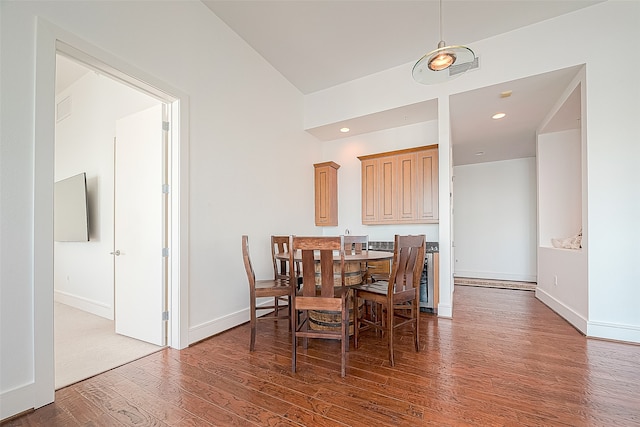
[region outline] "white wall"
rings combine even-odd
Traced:
[[[628,54],[628,46],[618,41],[640,39],[640,3],[612,0],[471,45],[481,57],[481,68],[449,83],[432,87],[418,85],[410,77],[412,62],[305,98],[200,2],[0,2],[1,76],[0,263],[0,418],[53,400],[52,330],[43,326],[53,315],[47,295],[53,300],[52,236],[48,239],[53,184],[53,136],[43,141],[41,131],[53,126],[53,66],[50,53],[43,58],[35,51],[37,31],[45,31],[37,15],[150,76],[189,95],[189,236],[188,289],[190,310],[189,329],[191,342],[246,318],[248,294],[240,255],[240,234],[250,234],[258,277],[271,273],[267,239],[271,233],[319,233],[313,222],[313,163],[326,159],[321,145],[301,129],[439,97],[440,175],[450,173],[448,95],[586,62],[589,205],[589,335],[621,338],[640,342],[639,279],[640,228],[636,224],[640,214],[640,168],[636,167],[640,152],[640,81],[635,70],[640,68],[640,57]],[[441,297],[450,299],[451,282],[448,179],[440,181]],[[625,59],[625,66],[613,72],[608,61],[602,61],[602,54]],[[40,176],[50,172],[51,185],[41,185]],[[35,72],[44,68],[51,68],[51,77]],[[41,118],[50,113],[50,122]]]
[[[362,191],[361,182],[361,163],[357,156],[373,154],[407,148],[437,144],[437,122],[432,121],[364,134],[323,143],[323,161],[333,161],[339,164],[338,175],[338,204],[339,210],[338,227],[323,227],[323,234],[328,235],[344,234],[347,228],[352,235],[369,235],[369,240],[384,241],[393,241],[395,234],[426,234],[427,241],[438,241],[438,224],[374,225],[363,225],[361,211]]]
[[[453,216],[455,251],[454,275],[461,277],[524,281],[536,281],[536,215],[536,181],[535,158],[523,158],[513,160],[466,165],[454,167],[454,212]]]
[[[578,91],[581,103],[581,116],[578,128],[546,133],[540,132],[537,138],[538,213],[538,284],[535,295],[582,332],[588,334],[589,305],[588,246],[589,235],[588,216],[587,144],[584,119],[586,110],[584,88],[585,73],[583,68],[549,113],[547,118],[539,128],[544,129],[562,107],[572,92]],[[583,233],[580,249],[565,249],[552,247],[552,238],[564,238],[575,236],[581,229]]]
[[[437,98],[440,106],[449,95],[586,63],[585,100],[588,109],[584,117],[587,146],[587,194],[582,195],[587,202],[589,244],[587,283],[589,304],[588,335],[600,337],[640,342],[640,310],[636,309],[640,296],[640,264],[637,257],[640,252],[640,228],[636,225],[640,214],[640,170],[635,159],[640,158],[640,82],[635,71],[640,67],[640,56],[627,54],[624,45],[616,41],[640,39],[640,2],[610,0],[584,9],[469,45],[480,57],[480,67],[449,83],[432,86],[417,85],[410,77],[413,62],[309,95],[305,99],[305,126],[311,128],[363,115]],[[441,296],[451,293],[453,269],[448,259],[450,239],[442,229],[447,226],[441,221],[439,230],[441,258]],[[607,56],[625,58],[625,66],[613,70],[607,61],[602,61],[602,52],[607,52]],[[449,137],[440,137],[439,146],[441,154],[450,150]],[[446,216],[451,208],[446,197],[440,203],[440,217]],[[439,113],[439,130],[444,133],[449,127],[448,118]],[[440,195],[448,194],[447,179],[440,179]],[[440,171],[447,170],[450,159],[440,156]]]
[[[575,129],[545,134],[538,136],[538,143],[537,156],[540,167],[538,179],[540,192],[539,197],[540,226],[539,233],[540,238],[539,243],[542,247],[552,247],[551,238],[566,238],[576,235],[582,228],[582,147],[580,130]]]
[[[241,258],[240,238],[244,232],[251,237],[253,264],[259,277],[272,275],[268,238],[274,233],[318,234],[313,221],[313,164],[322,160],[319,142],[303,131],[303,96],[200,2],[51,2],[0,2],[1,35],[2,134],[0,261],[1,265],[0,384],[0,418],[53,400],[53,240],[52,231],[54,91],[54,44],[48,42],[48,34],[63,34],[64,41],[95,47],[102,55],[128,65],[130,69],[188,94],[188,176],[189,235],[185,236],[190,256],[186,268],[189,313],[189,343],[248,320],[248,285]],[[47,185],[41,186],[43,174],[50,174]],[[44,45],[36,44],[36,33],[41,35]]]
[[[55,164],[55,181],[86,171],[90,229],[90,242],[54,242],[54,284],[56,300],[109,319],[113,319],[114,307],[113,256],[109,255],[113,248],[113,186],[115,121],[121,118],[159,103],[156,99],[94,72],[90,72],[56,96],[56,103],[68,98],[71,102],[71,115],[56,123]],[[144,165],[140,165],[139,174],[145,174]]]

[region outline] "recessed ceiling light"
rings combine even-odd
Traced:
[[[497,113],[492,116],[492,119],[501,119],[505,117],[507,115],[504,113]]]
[[[486,153],[483,151],[479,151],[474,154],[477,156],[482,156]]]
[[[500,93],[500,98],[506,98],[511,96],[512,95],[512,91],[511,90],[507,90]]]
[[[349,132],[350,130],[350,128],[346,127],[344,127],[340,129],[340,132],[345,133]]]

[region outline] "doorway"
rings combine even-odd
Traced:
[[[152,293],[141,296],[148,301],[159,301],[156,319],[148,319],[149,313],[131,319],[130,313],[141,305],[135,302],[128,307],[122,301],[120,313],[116,315],[114,299],[116,294],[123,294],[114,287],[117,262],[122,261],[114,255],[116,243],[114,221],[114,188],[117,183],[115,172],[114,137],[117,119],[126,121],[129,135],[141,120],[136,110],[152,110],[157,123],[154,135],[167,134],[162,114],[163,102],[74,61],[59,54],[57,62],[80,70],[71,87],[63,88],[56,100],[56,132],[55,171],[56,181],[80,169],[87,174],[87,189],[90,223],[89,242],[56,242],[54,259],[55,307],[54,311],[56,371],[55,384],[57,388],[128,362],[162,348],[142,342],[146,340],[162,345],[166,344],[166,321],[161,320],[166,307],[168,268],[167,257],[158,257],[153,279],[155,285],[161,284]],[[156,235],[157,254],[168,245],[169,228],[167,207],[169,194],[160,191],[169,168],[161,163],[169,163],[168,149],[160,144],[168,144],[168,137],[158,136],[157,149],[139,155],[137,169],[129,174],[143,173],[144,157],[159,159],[144,176],[154,175],[159,181],[156,188],[159,201],[154,209]],[[137,340],[115,334],[114,321],[119,319],[127,320],[128,324],[152,323],[157,327],[152,340],[140,336],[136,331],[120,328],[123,334],[136,336]],[[140,206],[133,206],[123,217],[144,216],[146,223],[150,212],[147,206],[143,213]],[[128,165],[121,159],[119,166],[121,172],[136,166],[135,162]],[[131,260],[136,251],[129,246],[127,259]],[[58,67],[58,76],[62,82],[66,73]],[[60,325],[70,329],[61,331]],[[132,234],[139,234],[140,227]]]

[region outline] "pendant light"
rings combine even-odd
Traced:
[[[412,72],[413,77],[418,83],[425,84],[431,84],[440,83],[458,76],[462,74],[472,67],[475,59],[475,55],[472,50],[465,46],[452,45],[447,47],[442,35],[442,0],[439,1],[440,36],[440,41],[437,48],[421,57],[414,66]]]

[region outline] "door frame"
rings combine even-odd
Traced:
[[[170,196],[169,241],[170,245],[168,302],[169,316],[168,345],[179,350],[188,346],[188,194],[188,146],[189,100],[188,96],[165,82],[108,53],[38,16],[36,26],[35,106],[33,143],[34,163],[33,186],[34,190],[33,245],[33,288],[34,298],[33,313],[34,331],[33,342],[34,374],[33,383],[28,387],[31,405],[34,409],[54,401],[55,392],[53,321],[54,282],[53,267],[53,203],[55,116],[55,74],[56,54],[67,56],[89,67],[159,99],[167,104],[171,123],[170,134]]]

